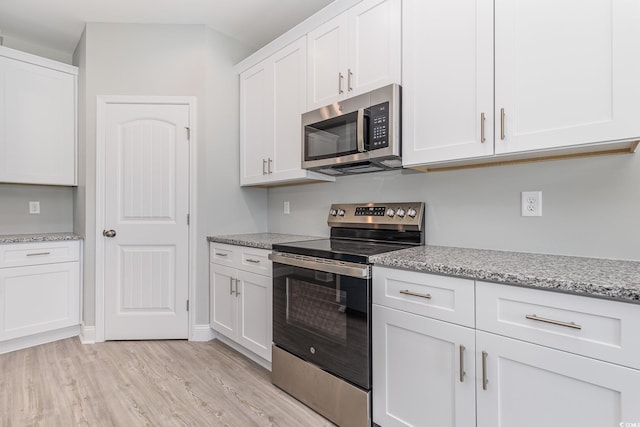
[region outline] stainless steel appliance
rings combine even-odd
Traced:
[[[424,243],[424,202],[401,203],[333,204],[329,210],[328,223],[331,228],[331,238],[275,245],[270,258],[273,262],[273,321],[272,382],[340,426],[370,426],[371,358],[371,288],[372,284],[370,256]]]
[[[302,131],[303,135],[302,154],[302,167],[331,175],[344,175],[380,171],[402,167],[401,157],[400,120],[401,90],[399,85],[393,84],[340,102],[329,105],[302,115]]]

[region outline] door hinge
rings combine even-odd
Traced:
[[[186,300],[186,311],[189,311],[189,300]]]
[[[187,225],[190,225],[190,214],[187,214]]]
[[[185,128],[187,132],[187,141],[190,141],[190,127],[185,127]]]

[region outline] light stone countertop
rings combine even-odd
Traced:
[[[65,232],[61,233],[36,233],[20,234],[0,235],[0,244],[22,243],[45,242],[58,241],[81,240],[84,238],[80,235],[69,232]]]
[[[369,257],[370,261],[377,265],[492,282],[558,291],[595,297],[607,298],[640,304],[640,262],[554,255],[435,246],[421,246]]]
[[[250,247],[264,249],[272,249],[272,245],[276,244],[280,244],[298,241],[325,239],[326,237],[283,234],[276,233],[253,233],[249,234],[207,236],[208,241],[213,242]]]

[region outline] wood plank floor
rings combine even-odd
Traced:
[[[269,372],[218,341],[204,343],[183,341],[133,341],[100,343],[93,345],[82,345],[76,337],[44,345],[0,355],[0,425],[4,427],[41,426],[198,426],[333,426],[331,423],[272,385]]]

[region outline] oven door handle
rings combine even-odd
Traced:
[[[272,261],[277,263],[314,270],[337,274],[357,278],[368,279],[371,277],[370,270],[370,266],[366,264],[361,264],[300,255],[290,255],[278,252],[270,253],[268,258]]]

